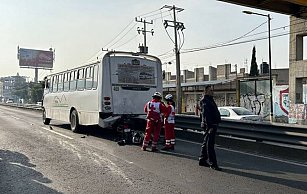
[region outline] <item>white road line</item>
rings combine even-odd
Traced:
[[[199,143],[187,140],[180,139],[176,138],[176,140],[178,140],[184,142],[193,144],[202,145],[202,143]]]
[[[13,118],[19,120],[20,118],[13,116],[9,115]]]
[[[257,157],[271,160],[285,163],[293,165],[295,165],[303,167],[307,167],[307,165],[306,164],[302,164],[298,163],[285,160],[283,160],[279,159],[266,156],[263,156],[255,154],[248,153],[240,151],[233,150],[225,148],[218,147],[220,148],[217,149],[225,150],[237,153],[239,153],[243,154]]]
[[[134,185],[133,183],[126,174],[122,171],[120,167],[119,167],[113,162],[109,159],[101,156],[99,154],[95,153],[92,154],[97,157],[98,157],[99,160],[104,163],[105,166],[110,169],[111,172],[118,175],[123,178],[123,179],[127,181],[128,184],[133,185]]]
[[[70,137],[55,131],[49,129],[45,127],[42,127],[42,129],[44,129],[55,134],[59,135],[68,139],[72,140],[73,138]]]
[[[271,160],[285,163],[294,165],[303,167],[307,167],[307,165],[305,164],[298,163],[285,160],[283,160],[271,157],[258,155],[257,154],[253,154],[245,152],[239,151],[234,150],[225,148],[217,147],[217,149],[225,150],[227,151],[243,154],[257,157]],[[184,142],[198,145],[202,145],[202,143],[199,143],[191,141],[180,139],[176,138],[176,140]]]

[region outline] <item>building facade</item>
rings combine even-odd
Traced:
[[[290,16],[290,24],[289,57],[289,97],[290,105],[289,118],[289,122],[296,123],[301,123],[306,124],[305,122],[307,118],[306,110],[307,98],[307,60],[306,51],[304,51],[304,39],[307,35],[306,32],[307,24],[306,19]]]
[[[8,99],[14,100],[12,101],[17,102],[17,98],[19,97],[15,96],[14,91],[16,91],[16,88],[19,86],[25,85],[26,81],[26,77],[22,76],[18,76],[20,75],[18,74],[15,76],[2,77],[1,76],[0,81],[2,84],[2,98],[5,103]]]
[[[270,88],[269,75],[266,73],[256,77],[250,77],[245,73],[245,69],[241,68],[239,72],[231,72],[231,67],[230,63],[225,65],[218,65],[217,68],[213,67],[209,67],[209,75],[202,75],[195,72],[204,72],[202,68],[194,68],[194,78],[192,70],[187,72],[183,71],[183,76],[181,76],[182,86],[182,113],[194,114],[197,110],[197,104],[203,93],[206,85],[212,85],[214,89],[214,98],[218,106],[239,106],[247,108],[256,114],[261,115],[267,119],[269,119],[270,107],[270,93],[269,86]],[[289,100],[288,97],[289,69],[272,69],[273,97],[274,108],[273,112],[277,118],[283,122],[287,122],[288,120]],[[175,83],[176,76],[167,76],[173,78],[173,80],[164,80],[163,87],[164,94],[169,93],[173,94],[176,99],[176,81]],[[210,78],[217,78],[214,80],[210,80]]]

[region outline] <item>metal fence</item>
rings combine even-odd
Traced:
[[[218,130],[218,134],[254,140],[259,141],[267,141],[294,145],[305,146],[307,147],[307,128],[303,126],[284,124],[277,124],[266,122],[256,122],[242,121],[226,120],[222,120],[219,126]],[[188,129],[200,131],[204,131],[200,126],[200,119],[198,116],[184,115],[176,115],[176,122],[175,127],[183,129]]]

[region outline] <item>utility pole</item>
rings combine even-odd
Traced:
[[[140,52],[147,54],[148,52],[148,48],[146,44],[146,33],[151,33],[153,37],[153,35],[154,32],[152,28],[151,31],[146,31],[146,24],[153,24],[153,20],[150,21],[152,22],[148,22],[144,19],[143,21],[142,17],[139,21],[137,18],[136,16],[135,21],[137,22],[141,22],[145,25],[144,26],[141,30],[138,26],[137,30],[140,35],[140,33],[141,31],[144,36],[144,47],[142,50],[142,46],[139,46],[140,50]]]
[[[175,45],[176,65],[176,100],[177,106],[178,108],[176,109],[179,114],[182,112],[182,95],[181,80],[180,61],[180,52],[178,48],[177,37],[177,30],[184,30],[185,28],[183,24],[184,23],[178,22],[176,20],[176,11],[180,12],[184,10],[184,9],[176,7],[174,6],[176,5],[170,6],[166,5],[162,7],[162,9],[165,8],[172,10],[173,10],[173,21],[165,20],[164,21],[164,25],[166,29],[169,26],[174,28],[175,42],[174,41]],[[172,25],[168,23],[173,23],[173,25]]]

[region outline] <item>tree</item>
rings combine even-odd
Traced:
[[[21,84],[15,87],[12,91],[12,95],[16,96],[19,99],[26,99],[30,98],[28,96],[28,84],[26,83],[22,83],[24,84]]]
[[[254,45],[252,52],[251,66],[250,71],[250,76],[259,76],[259,72],[258,67],[256,60],[256,50]]]
[[[29,102],[32,103],[36,103],[42,101],[43,92],[42,83],[40,83],[30,82],[29,85],[29,98],[30,96]]]

